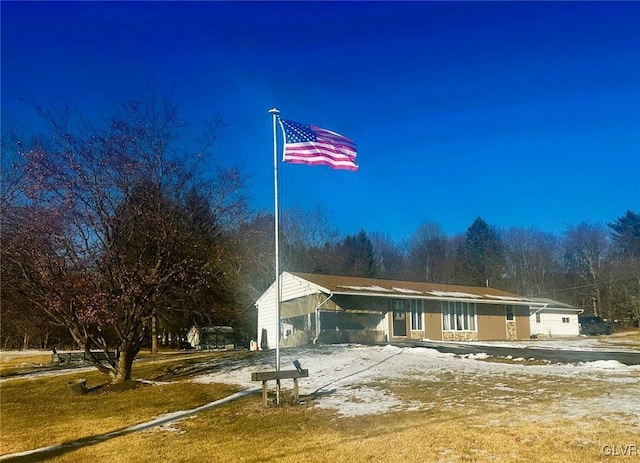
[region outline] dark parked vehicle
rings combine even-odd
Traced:
[[[613,323],[608,322],[599,317],[595,316],[585,316],[583,317],[579,317],[579,326],[580,334],[587,335],[593,335],[604,334],[609,335],[613,333]]]

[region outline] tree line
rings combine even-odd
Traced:
[[[0,248],[2,317],[0,327],[3,348],[50,347],[63,344],[79,346],[114,383],[130,380],[133,361],[144,345],[157,352],[159,342],[179,342],[191,326],[230,325],[249,338],[255,333],[255,301],[275,278],[273,214],[251,210],[245,191],[246,179],[239,168],[223,168],[211,154],[211,149],[225,122],[214,118],[193,142],[194,129],[182,121],[177,106],[169,100],[154,95],[150,98],[124,100],[112,116],[96,124],[70,111],[35,108],[49,129],[44,133],[28,138],[3,126]],[[387,234],[363,231],[342,237],[321,207],[312,210],[292,209],[281,212],[281,270],[472,285],[488,285],[529,296],[552,297],[612,318],[640,317],[640,215],[630,210],[607,225],[585,223],[569,227],[561,237],[534,229],[497,230],[478,217],[462,235],[447,236],[437,223],[425,223],[405,242],[395,243]],[[115,351],[115,357],[101,363],[94,353]]]
[[[281,228],[281,269],[291,271],[347,275],[400,280],[421,281],[474,286],[489,286],[525,296],[553,299],[571,304],[593,314],[622,323],[631,323],[640,317],[640,214],[629,211],[607,224],[585,222],[569,227],[560,235],[531,228],[510,228],[500,231],[478,217],[463,234],[447,236],[439,224],[432,222],[423,223],[410,238],[400,243],[396,242],[387,234],[362,230],[355,234],[342,237],[330,224],[327,212],[319,208],[313,211],[290,210],[283,213],[284,219]],[[265,213],[244,225],[263,237],[261,248],[273,252],[272,236],[273,218]],[[264,268],[263,286],[272,282],[273,268]]]

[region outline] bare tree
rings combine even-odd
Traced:
[[[177,142],[184,124],[180,121],[176,105],[152,95],[146,100],[127,100],[104,127],[96,127],[66,111],[39,111],[51,127],[50,136],[22,150],[27,181],[23,204],[17,205],[14,231],[3,238],[3,274],[11,278],[29,303],[39,308],[59,324],[64,325],[99,370],[109,375],[113,383],[130,380],[133,361],[140,349],[155,310],[178,290],[187,297],[211,284],[212,279],[224,277],[224,272],[213,264],[219,257],[199,228],[192,225],[185,203],[186,192],[195,186],[204,194],[208,191],[197,180],[198,163],[217,134],[221,125],[214,125],[204,146],[187,158]],[[240,194],[242,183],[238,170],[219,170],[216,179],[209,182],[209,203],[219,224],[230,223],[245,207]],[[103,363],[92,353],[96,348],[106,352],[114,348],[116,355]]]
[[[408,276],[406,261],[401,245],[397,245],[388,233],[374,232],[370,234],[370,238],[377,261],[380,277],[390,279],[406,279]]]
[[[326,250],[337,243],[339,234],[337,230],[332,226],[328,212],[321,207],[317,207],[311,210],[304,210],[300,208],[294,208],[283,211],[280,222],[281,252],[281,263],[284,270],[312,272],[321,272],[326,271],[328,264],[328,258]]]
[[[536,229],[512,228],[505,231],[502,235],[505,253],[507,273],[515,283],[513,290],[519,294],[529,295],[533,296],[543,294],[547,291],[550,275],[558,270],[557,265],[558,245],[558,239],[554,234],[543,232]]]
[[[450,281],[453,273],[454,255],[450,251],[449,241],[440,225],[432,222],[427,222],[420,225],[418,229],[409,240],[408,262],[412,273],[412,278],[422,281],[429,281],[445,283]]]
[[[564,235],[563,246],[565,267],[567,271],[575,274],[584,282],[588,284],[587,288],[594,302],[593,309],[596,316],[602,310],[601,278],[601,270],[609,249],[609,244],[606,230],[603,225],[587,222],[583,222],[576,226],[569,226]]]

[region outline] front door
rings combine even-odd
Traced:
[[[393,331],[392,336],[397,337],[407,337],[407,330],[406,309],[403,303],[405,301],[397,301],[393,300]]]

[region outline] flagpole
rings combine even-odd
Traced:
[[[277,108],[273,108],[268,111],[272,115],[273,123],[273,148],[274,170],[274,202],[275,248],[275,268],[276,278],[275,282],[276,300],[276,320],[277,324],[276,333],[276,371],[280,373],[280,347],[281,325],[280,320],[281,312],[280,308],[281,296],[279,274],[280,276],[279,261],[279,214],[278,191],[278,165],[277,142],[277,129],[276,131],[277,122],[280,112]],[[276,404],[280,404],[280,380],[276,379]]]

